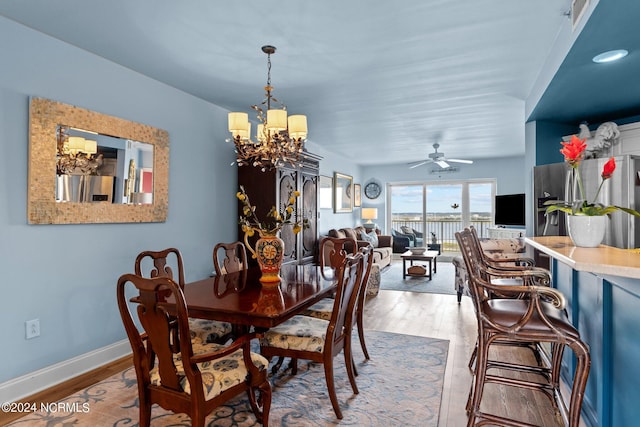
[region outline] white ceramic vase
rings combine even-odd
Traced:
[[[601,216],[567,215],[568,232],[575,246],[580,247],[586,247],[590,248],[594,247],[598,247],[604,238],[606,230],[607,222],[610,219],[605,215]]]

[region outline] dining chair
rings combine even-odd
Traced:
[[[358,298],[355,308],[354,316],[358,332],[359,341],[366,360],[370,359],[369,353],[366,344],[364,334],[364,306],[366,299],[367,286],[373,262],[373,247],[370,245],[364,245],[359,250],[363,255],[363,274],[357,290]],[[325,298],[304,311],[302,315],[314,317],[326,320],[330,320],[333,309],[334,302],[334,298]]]
[[[354,394],[359,393],[355,380],[354,366],[351,351],[351,342],[353,322],[353,312],[357,299],[357,288],[363,273],[363,255],[359,253],[352,255],[348,255],[343,251],[339,251],[344,260],[340,267],[336,268],[336,276],[338,280],[334,306],[330,320],[326,320],[302,315],[297,315],[281,324],[266,331],[260,341],[260,353],[269,360],[273,357],[291,357],[291,367],[293,375],[297,374],[297,359],[304,359],[323,364],[329,397],[338,420],[343,418],[336,394],[333,364],[334,358],[342,351],[350,384]]]
[[[144,251],[137,255],[134,270],[136,275],[153,278],[156,277],[168,277],[176,281],[183,290],[185,283],[183,260],[181,254],[177,248],[168,248],[160,251]],[[189,323],[192,333],[192,337],[198,337],[204,342],[224,343],[235,335],[231,323],[204,319],[190,318]],[[143,274],[143,267],[148,267],[148,274]],[[174,274],[174,269],[177,270]]]
[[[493,383],[539,391],[548,397],[565,422],[571,427],[578,427],[582,402],[590,367],[590,354],[578,331],[570,322],[564,309],[566,303],[563,294],[550,286],[527,285],[497,285],[488,280],[476,249],[471,230],[466,229],[455,234],[468,271],[469,287],[478,325],[477,358],[467,405],[469,416],[467,426],[492,424],[514,426],[530,425],[518,420],[486,412],[480,409],[485,384]],[[549,366],[529,366],[517,361],[513,363],[491,361],[489,357],[490,348],[501,341],[544,344],[550,345],[551,361]],[[561,396],[560,385],[560,370],[565,347],[572,349],[576,360],[568,410]],[[535,379],[530,376],[514,377],[494,368],[520,372],[527,375],[534,374]]]
[[[218,275],[235,272],[248,269],[247,257],[245,245],[242,242],[238,241],[237,242],[227,243],[219,243],[215,245],[213,252],[213,261],[216,274]]]
[[[324,236],[319,243],[319,265],[324,268],[327,267],[334,269],[341,266],[344,260],[344,258],[340,251],[344,251],[348,254],[352,254],[356,253],[358,246],[357,241],[353,238],[348,237],[342,238],[328,236]]]
[[[318,256],[321,275],[325,278],[334,277],[338,268],[341,268],[347,254],[354,254],[357,250],[358,243],[354,238],[348,237],[341,238],[329,236],[324,236],[319,243],[319,256]],[[302,315],[320,318],[329,321],[334,307],[334,294],[322,299],[300,313]],[[280,357],[278,361],[274,366],[274,371],[278,370],[284,361],[284,357]]]
[[[205,417],[217,407],[235,397],[246,392],[252,409],[258,421],[268,427],[268,422],[272,393],[268,377],[268,361],[262,356],[250,351],[251,341],[258,338],[257,334],[247,334],[228,344],[204,343],[198,339],[191,339],[187,307],[181,287],[167,275],[147,278],[132,274],[125,274],[117,281],[117,301],[120,313],[133,353],[133,362],[137,378],[139,406],[139,426],[146,427],[150,425],[152,405],[156,404],[170,411],[188,414],[194,427],[204,427]],[[175,302],[170,314],[165,303],[170,296]],[[135,306],[129,310],[129,303]],[[132,312],[136,313],[135,322]]]
[[[319,247],[319,264],[321,273],[325,278],[330,275],[333,276],[338,268],[342,267],[346,254],[354,254],[357,250],[357,240],[348,237],[341,238],[326,236],[320,240]],[[330,318],[334,303],[334,294],[329,297],[324,298],[313,305],[300,314],[320,318],[327,320]]]

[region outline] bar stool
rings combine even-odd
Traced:
[[[471,229],[456,233],[469,276],[469,288],[477,318],[478,330],[477,359],[467,406],[469,417],[467,426],[494,424],[505,426],[533,426],[525,422],[485,412],[480,409],[485,384],[493,383],[539,391],[546,395],[568,426],[575,427],[579,425],[581,407],[590,367],[590,355],[587,346],[580,338],[580,334],[571,324],[564,309],[566,303],[563,295],[555,289],[546,286],[528,285],[494,285],[483,276],[483,266],[475,250]],[[502,375],[488,371],[499,366],[490,364],[489,348],[500,341],[551,344],[551,365],[549,369],[542,367],[529,367],[515,363],[506,365],[513,370],[537,374],[545,381],[539,381]],[[565,347],[569,347],[577,357],[568,409],[560,394],[560,368]],[[511,298],[495,297],[496,293],[513,296]]]

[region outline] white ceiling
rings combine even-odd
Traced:
[[[474,159],[524,154],[525,101],[562,25],[566,25],[570,0],[325,0],[321,1],[275,0],[215,1],[135,0],[1,0],[0,14],[225,108],[249,112],[249,106],[263,100],[267,71],[266,56],[259,48],[267,43],[278,47],[272,58],[272,81],[275,97],[286,104],[289,112],[307,114],[309,122],[309,141],[365,164],[412,162],[427,157],[435,141],[441,144],[440,151],[452,158]]]

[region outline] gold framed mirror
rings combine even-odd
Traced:
[[[166,221],[168,209],[168,181],[169,137],[167,131],[131,121],[42,98],[31,98],[30,103],[29,155],[28,182],[28,223],[34,224],[125,223]],[[87,181],[98,176],[112,176],[106,190],[87,198],[76,196],[77,192],[68,189],[83,188],[79,192],[84,194],[88,189]],[[106,172],[102,175],[96,169],[106,163],[106,157],[113,151],[128,152],[126,157],[109,162],[111,169],[120,169],[120,172]],[[123,149],[102,148],[99,141],[106,139],[113,141],[122,140]],[[82,140],[82,148],[76,148],[78,140]],[[145,159],[144,163],[137,164],[136,159]],[[68,197],[65,193],[73,193],[74,197]]]

